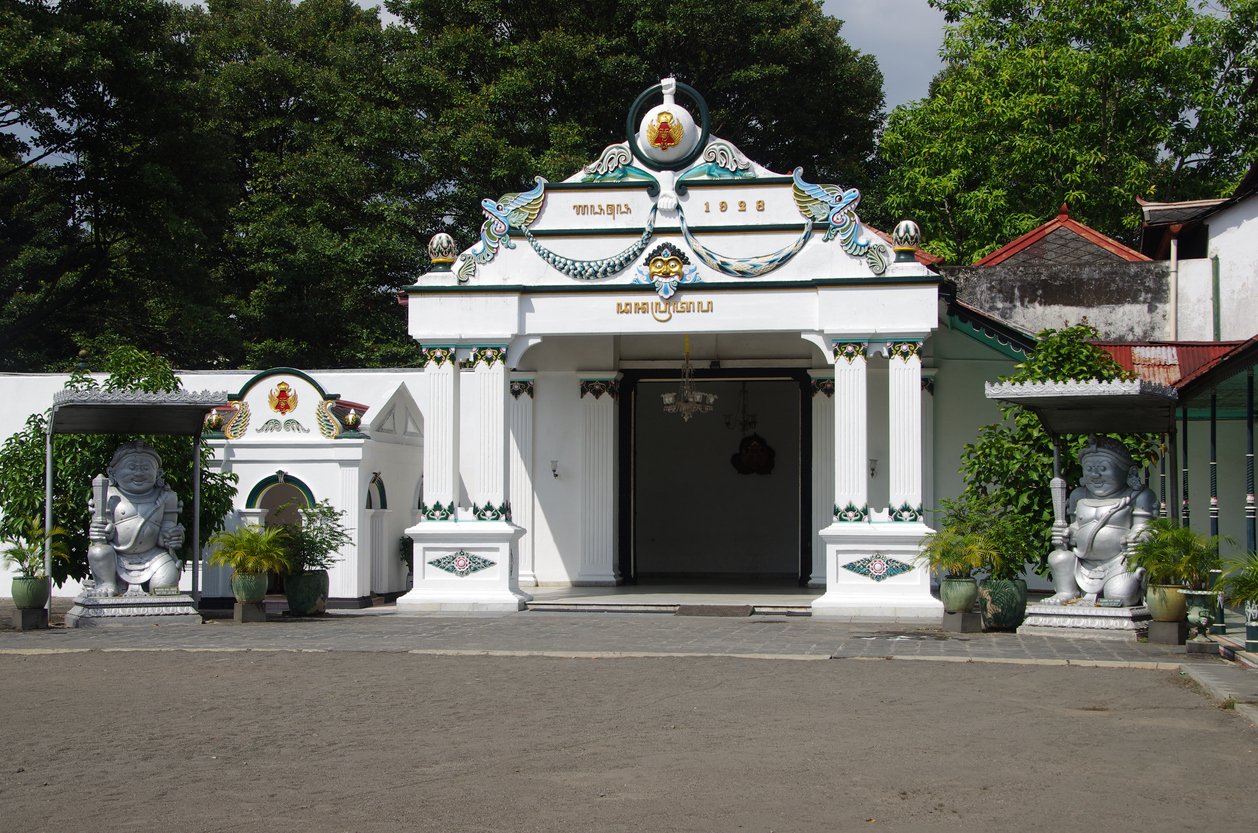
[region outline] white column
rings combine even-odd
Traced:
[[[474,456],[468,467],[468,486],[473,516],[478,520],[509,520],[511,514],[507,502],[507,430],[506,412],[508,393],[504,346],[473,347],[468,363],[472,372],[468,381],[472,388],[473,413],[463,415],[462,430],[467,431],[473,442]]]
[[[934,453],[935,449],[934,390],[936,368],[923,369],[922,383],[922,425],[923,506],[932,507],[936,506],[935,491],[935,476]]]
[[[338,465],[337,480],[337,494],[332,503],[338,509],[343,511],[342,523],[350,538],[350,544],[337,553],[337,559],[329,569],[329,598],[344,600],[359,599],[369,595],[371,574],[370,541],[361,538],[364,532],[360,525],[363,497],[359,484],[359,473],[357,461],[346,461]]]
[[[867,376],[867,344],[863,342],[834,342],[833,349],[835,374],[834,379],[833,431],[834,437],[834,521],[843,523],[867,521],[869,516],[868,497]]]
[[[428,405],[425,415],[425,430],[423,472],[424,482],[424,504],[421,511],[425,520],[454,520],[459,493],[459,388],[460,376],[453,347],[424,347],[421,352],[425,380],[428,386]]]
[[[832,371],[809,371],[811,376],[812,408],[812,567],[808,584],[812,587],[824,587],[826,573],[825,544],[818,532],[834,522],[834,488],[835,484],[834,465],[834,380]]]
[[[536,381],[532,375],[512,374],[510,384],[511,399],[508,404],[510,419],[509,480],[508,500],[512,511],[513,523],[525,530],[515,544],[520,584],[527,586],[536,586],[537,582],[534,563],[534,537],[532,533],[534,505],[533,462],[534,390]]]
[[[616,427],[619,374],[609,373],[580,379],[580,398],[583,422],[581,542],[581,556],[576,585],[613,585],[619,582],[616,560],[617,541],[616,470]]]
[[[922,406],[920,341],[901,341],[892,343],[888,349],[888,396],[889,480],[890,488],[888,513],[891,520],[901,522],[922,522]]]
[[[459,413],[458,370],[448,361],[434,369],[431,360],[426,368],[433,386],[425,426],[433,428],[425,440],[425,517],[406,531],[414,542],[414,582],[411,591],[397,600],[398,611],[516,611],[524,608],[531,597],[519,590],[514,544],[522,531],[511,522],[507,497],[507,397],[506,348],[501,346],[471,347],[467,362],[468,406],[465,413]],[[467,482],[469,507],[458,507],[455,513],[448,511],[457,493],[459,469],[457,450],[461,431],[468,432]],[[446,382],[446,364],[451,364],[452,381]],[[456,428],[447,428],[446,417],[453,416]],[[438,458],[430,475],[429,456]],[[449,393],[452,404],[447,405],[442,397]]]

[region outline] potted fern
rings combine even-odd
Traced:
[[[328,568],[339,559],[339,550],[353,542],[343,524],[344,512],[335,508],[326,499],[306,507],[297,507],[299,520],[287,528],[285,552],[285,572],[284,587],[290,615],[305,616],[325,613],[329,589]],[[279,507],[282,513],[286,507]]]
[[[1181,621],[1186,616],[1190,622],[1199,622],[1203,612],[1212,613],[1217,592],[1212,572],[1222,568],[1219,546],[1225,539],[1218,536],[1204,536],[1188,527],[1178,526],[1170,519],[1158,518],[1150,521],[1144,529],[1144,537],[1135,544],[1127,556],[1128,567],[1147,569],[1149,586],[1146,592],[1146,603],[1155,621]],[[1182,604],[1173,598],[1177,595],[1183,599]]]
[[[220,530],[207,541],[214,550],[209,564],[231,568],[233,572],[231,582],[233,595],[238,603],[249,604],[261,602],[266,595],[269,573],[282,573],[286,570],[285,549],[288,531],[282,527],[265,528],[255,524],[245,524],[232,531]]]
[[[1225,596],[1229,603],[1243,608],[1246,619],[1246,651],[1254,652],[1258,650],[1258,551],[1250,551],[1245,555],[1228,561],[1223,580]]]
[[[49,532],[38,517],[32,517],[18,535],[5,539],[4,561],[6,565],[16,570],[17,574],[12,578],[11,593],[15,607],[19,610],[37,610],[46,606],[50,595],[50,580],[46,572],[45,555],[46,546],[53,559],[69,560],[69,551],[65,539],[66,531],[55,525]]]
[[[926,536],[917,560],[928,565],[931,570],[940,574],[940,598],[946,613],[963,613],[971,610],[978,597],[978,584],[974,574],[992,555],[994,543],[984,530],[974,524],[970,502],[963,500],[943,500],[940,528]]]

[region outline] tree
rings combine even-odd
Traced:
[[[71,558],[54,562],[53,577],[60,586],[68,576],[81,579],[87,576],[87,529],[90,518],[87,505],[92,477],[104,472],[117,446],[133,437],[96,434],[59,434],[54,441],[53,517],[56,524],[64,529]],[[21,537],[30,518],[43,519],[45,492],[45,440],[48,412],[30,416],[22,430],[10,436],[0,448],[0,539]],[[105,361],[106,379],[100,384],[83,370],[74,373],[65,387],[80,390],[167,392],[180,389],[169,362],[131,347],[113,349]],[[203,541],[221,527],[232,506],[237,475],[211,469],[212,449],[201,446],[201,496],[200,527]],[[160,453],[167,483],[186,504],[181,522],[190,527],[192,486],[191,440],[187,437],[155,436],[142,438]]]
[[[1035,565],[1037,572],[1046,572],[1054,514],[1048,485],[1054,474],[1052,440],[1034,413],[1017,405],[1002,405],[1000,421],[981,427],[976,440],[963,446],[960,469],[965,485],[960,503],[1004,516],[1010,525],[1001,525],[1003,546],[1010,562]],[[1108,381],[1132,377],[1106,351],[1092,343],[1100,334],[1089,324],[1079,324],[1059,330],[1045,330],[1037,334],[1037,344],[1032,354],[1002,381],[1025,382],[1084,380]],[[1061,465],[1066,482],[1078,482],[1081,475],[1077,452],[1087,441],[1086,435],[1062,436]],[[1149,435],[1113,436],[1127,444],[1134,460],[1154,463],[1160,457],[1157,439]]]
[[[234,171],[230,179],[234,193],[225,233],[212,254],[214,283],[222,289],[221,305],[233,314],[222,335],[231,363],[254,367],[289,365],[325,367],[372,366],[408,361],[411,347],[395,292],[415,275],[426,241],[416,227],[415,194],[422,200],[426,184],[414,185],[423,149],[415,133],[416,113],[399,101],[393,79],[396,35],[383,32],[376,13],[347,0],[216,0],[192,24],[204,91],[213,103],[217,131],[224,135]]]
[[[200,255],[209,241],[219,238],[223,173],[218,138],[204,130],[204,101],[195,94],[193,57],[180,6],[160,0],[33,0],[0,7],[0,126],[11,128],[0,140],[0,184],[6,198],[0,242],[6,260],[0,263],[0,306],[13,307],[16,328],[5,328],[3,353],[10,368],[16,360],[32,362],[35,369],[59,368],[80,346],[136,344],[186,363],[212,353],[226,311],[220,311]]]
[[[399,93],[420,115],[420,140],[427,177],[418,183],[425,191],[412,194],[427,233],[448,230],[464,245],[470,245],[481,223],[480,201],[529,186],[535,174],[558,180],[575,173],[606,145],[624,140],[626,110],[638,94],[670,73],[700,91],[711,107],[712,133],[732,141],[754,160],[783,172],[802,165],[810,179],[868,188],[875,133],[881,123],[881,77],[874,59],[853,49],[840,37],[841,23],[825,15],[815,0],[628,0],[591,4],[546,0],[523,4],[506,0],[389,0],[386,6],[410,27],[393,31],[406,47],[399,57]]]
[[[969,263],[1048,219],[1063,201],[1070,204],[1072,215],[1119,239],[1133,240],[1138,220],[1134,198],[1176,199],[1228,194],[1258,152],[1251,86],[1258,78],[1254,44],[1258,29],[1255,0],[1223,0],[1221,19],[1203,13],[1189,0],[930,0],[948,19],[942,53],[946,66],[933,82],[928,98],[894,110],[881,140],[880,153],[886,166],[886,211],[916,218],[924,230],[929,248],[954,263]]]

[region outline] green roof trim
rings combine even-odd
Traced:
[[[228,401],[238,401],[243,398],[246,392],[262,380],[271,376],[280,375],[288,375],[295,376],[312,385],[324,400],[337,400],[341,397],[337,394],[327,393],[317,381],[303,371],[290,367],[275,367],[257,373],[242,386],[239,392],[228,395]]]
[[[862,286],[937,286],[941,280],[938,276],[928,275],[917,277],[898,276],[894,277],[822,278],[809,281],[771,281],[753,278],[738,282],[693,284],[686,287],[686,296],[716,292],[740,292],[766,290],[814,290],[820,288],[838,288]],[[612,293],[637,296],[652,300],[660,300],[649,288],[641,284],[612,284],[569,286],[475,285],[409,286],[402,291],[417,295],[500,294],[536,295],[541,294],[579,294]]]

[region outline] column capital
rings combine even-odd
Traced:
[[[859,359],[863,361],[868,357],[868,342],[864,340],[856,341],[849,341],[831,340],[833,361],[837,366],[842,360],[851,365]]]
[[[580,392],[579,397],[583,398],[588,394],[596,400],[601,398],[605,393],[612,401],[619,398],[619,384],[620,374],[615,374],[609,377],[585,378],[580,379]]]
[[[477,346],[470,347],[469,357],[461,362],[461,367],[468,369],[474,369],[479,365],[484,364],[487,368],[491,368],[496,364],[500,363],[505,365],[507,348],[505,344]]]
[[[907,362],[914,357],[920,358],[920,352],[923,341],[917,340],[902,340],[898,341],[889,342],[887,350],[888,359],[893,360],[898,359],[902,361]]]
[[[449,345],[420,346],[418,366],[423,369],[431,366],[440,367],[447,362],[453,363],[455,358],[455,348]]]
[[[525,395],[531,400],[535,397],[535,383],[533,379],[512,379],[510,382],[510,392],[513,398],[519,399],[521,395]]]
[[[811,393],[814,398],[819,395],[823,395],[829,398],[833,398],[835,389],[835,382],[833,378],[813,378],[811,381]]]

